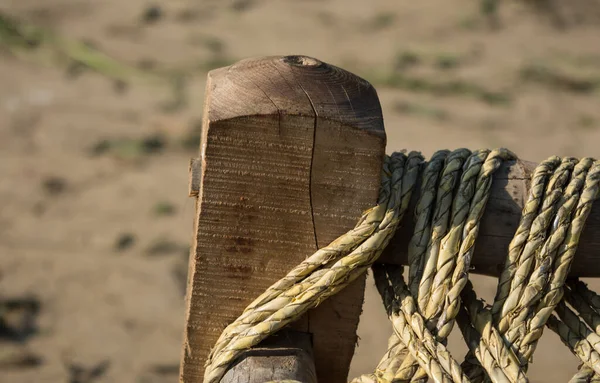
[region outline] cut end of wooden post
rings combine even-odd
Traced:
[[[181,380],[187,383],[202,383],[205,362],[211,348],[225,327],[241,314],[246,306],[267,288],[308,256],[354,227],[362,212],[377,203],[385,150],[385,136],[381,109],[376,91],[367,81],[344,70],[311,57],[298,55],[266,57],[244,60],[229,67],[210,71],[207,83],[200,158],[196,165],[202,164],[202,171],[190,171],[190,195],[198,196],[194,241],[190,263],[185,336]],[[318,381],[334,383],[345,382],[357,339],[356,332],[364,295],[364,278],[360,278],[343,291],[309,312],[292,327],[311,334]]]
[[[299,55],[291,56],[273,56],[243,60],[229,67],[214,70],[208,73],[209,83],[206,88],[211,94],[211,99],[207,101],[208,120],[214,121],[248,115],[307,115],[336,120],[355,128],[363,129],[383,134],[384,130],[380,103],[374,87],[367,81],[345,70],[311,57]]]

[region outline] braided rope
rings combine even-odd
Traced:
[[[355,378],[352,383],[425,382],[430,378],[439,383],[478,382],[527,383],[526,370],[545,326],[553,330],[583,363],[571,382],[600,382],[600,298],[579,281],[566,280],[586,220],[600,189],[600,162],[590,158],[581,159],[552,157],[540,164],[533,173],[530,191],[519,226],[510,245],[493,304],[488,306],[478,299],[468,279],[468,273],[480,222],[489,197],[494,172],[506,161],[517,158],[506,149],[472,151],[459,149],[451,152],[446,150],[436,152],[427,164],[419,153],[395,153],[385,159],[378,205],[365,212],[354,228],[308,258],[275,283],[245,309],[241,315],[223,331],[208,358],[204,382],[218,383],[229,367],[241,354],[344,288],[372,267],[377,287],[394,331],[388,342],[388,349],[373,373]],[[374,264],[394,234],[407,209],[419,177],[421,181],[420,195],[415,209],[415,230],[408,247],[408,284],[403,279],[404,267]],[[455,360],[446,347],[446,340],[456,321],[470,350],[462,364]]]

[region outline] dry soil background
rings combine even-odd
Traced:
[[[0,0],[0,11],[43,26],[75,41],[84,41],[114,58],[138,68],[183,73],[174,89],[141,81],[115,81],[78,65],[18,57],[5,46],[0,50],[0,296],[7,314],[0,326],[0,382],[176,382],[183,324],[183,282],[192,227],[193,201],[187,199],[187,160],[196,153],[206,71],[246,57],[276,54],[306,54],[348,69],[370,80],[377,87],[384,110],[389,150],[420,149],[426,156],[441,148],[506,146],[528,160],[538,161],[551,155],[598,156],[600,140],[600,30],[598,1],[507,1],[498,8],[494,1],[231,0],[177,0],[149,2],[142,0]],[[360,327],[361,339],[352,368],[351,376],[370,370],[384,351],[390,329],[371,282]],[[531,370],[532,382],[564,382],[576,371],[576,361],[549,330],[539,348]],[[495,286],[492,279],[476,279],[478,290],[490,299]]]

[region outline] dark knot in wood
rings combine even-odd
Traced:
[[[314,67],[321,67],[324,63],[314,58],[306,56],[298,55],[289,55],[282,58],[283,62],[287,63],[287,64],[295,66]]]

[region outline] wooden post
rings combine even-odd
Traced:
[[[267,340],[259,347],[253,348],[245,353],[234,366],[230,368],[222,379],[220,383],[263,383],[272,381],[291,380],[303,383],[317,383],[315,368],[312,350],[312,342],[310,334],[286,330],[281,331]]]
[[[185,335],[182,359],[181,382],[196,383],[202,382],[206,357],[225,326],[236,318],[253,299],[305,258],[354,226],[363,211],[376,203],[385,149],[385,136],[380,106],[376,92],[369,83],[345,71],[309,57],[288,56],[244,60],[232,66],[209,72],[207,85],[201,146],[201,170],[197,191],[190,189],[190,194],[198,193],[194,240],[190,260]],[[312,335],[316,372],[319,382],[345,383],[357,339],[356,331],[364,294],[364,278],[359,278],[350,286],[309,313],[293,327]]]

